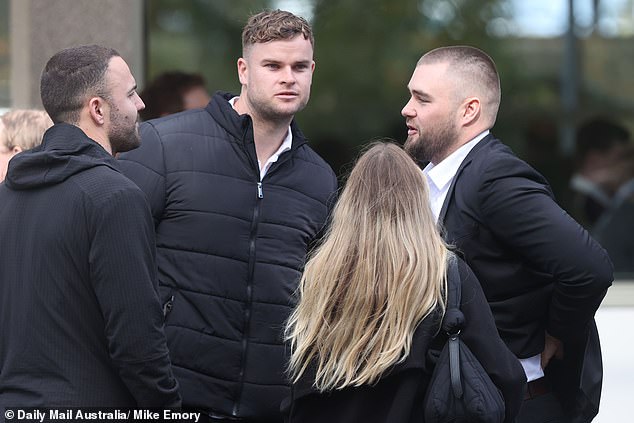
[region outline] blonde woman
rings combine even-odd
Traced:
[[[15,155],[23,151],[31,149],[39,145],[42,141],[43,135],[46,130],[54,124],[46,112],[42,110],[28,109],[17,109],[8,112],[0,117],[0,182],[4,181],[6,174],[9,160]]]
[[[286,334],[291,346],[290,375],[293,385],[291,398],[282,405],[288,422],[390,422],[423,422],[423,405],[426,388],[438,353],[447,337],[438,331],[446,303],[447,265],[451,253],[438,232],[429,205],[427,184],[421,171],[403,150],[395,144],[382,142],[374,145],[363,154],[354,167],[335,209],[331,226],[323,242],[307,263],[299,288],[300,300],[287,325]],[[521,404],[525,381],[522,367],[499,337],[490,311],[477,279],[465,263],[459,260],[459,270],[462,286],[462,307],[467,323],[460,336],[476,355],[502,393],[506,403],[506,421],[512,421]]]

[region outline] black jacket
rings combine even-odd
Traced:
[[[193,110],[147,122],[141,126],[142,146],[138,149],[121,156],[122,170],[148,195],[156,225],[160,284],[166,312],[166,332],[175,374],[180,383],[184,405],[217,413],[261,420],[279,420],[279,402],[289,391],[284,372],[287,358],[282,337],[282,329],[293,305],[293,297],[309,245],[324,225],[329,211],[329,200],[337,188],[336,177],[328,165],[310,148],[294,123],[292,148],[280,156],[260,182],[251,118],[247,115],[239,116],[227,101],[232,95],[216,94],[205,109]]]
[[[589,421],[597,414],[601,392],[602,368],[600,348],[593,317],[613,280],[613,268],[607,253],[585,230],[557,205],[547,182],[541,175],[513,154],[510,149],[489,134],[469,152],[453,180],[439,217],[446,230],[446,240],[457,247],[480,281],[492,311],[501,337],[518,358],[527,358],[540,354],[544,347],[545,331],[564,342],[564,361],[553,359],[544,373],[549,376],[566,412],[580,421]]]
[[[72,124],[57,124],[47,131],[41,146],[15,156],[10,163],[6,182],[0,188],[0,406],[44,407],[63,406],[172,407],[180,405],[177,383],[172,374],[167,349],[158,294],[152,219],[144,196],[134,184],[118,172],[116,162],[104,149]]]
[[[480,281],[495,318],[501,337],[518,358],[526,358],[542,353],[545,331],[562,340],[574,339],[585,335],[588,326],[613,279],[612,266],[606,252],[585,230],[557,205],[547,182],[541,175],[513,154],[510,149],[489,134],[473,148],[462,163],[450,187],[439,218],[446,231],[446,240],[458,248]]]
[[[414,335],[410,353],[404,362],[397,365],[373,386],[352,387],[321,394],[312,387],[316,371],[313,367],[293,387],[292,397],[283,402],[283,410],[288,423],[419,423],[424,422],[424,398],[439,353],[447,339],[445,334],[439,333],[440,317],[437,313],[421,321]],[[510,423],[519,411],[525,386],[525,374],[519,362],[501,340],[496,330],[494,321],[479,283],[469,268],[459,259],[459,272],[462,285],[461,309],[465,317],[466,325],[460,334],[461,338],[477,357],[505,398],[506,422]]]

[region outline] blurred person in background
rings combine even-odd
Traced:
[[[634,146],[631,145],[620,154],[611,167],[612,174],[619,180],[618,187],[610,205],[598,220],[592,233],[608,252],[613,263],[616,272],[623,273],[627,277],[634,277]]]
[[[578,127],[576,134],[576,143],[575,172],[570,181],[570,214],[587,229],[591,231],[605,210],[611,207],[613,197],[622,181],[621,175],[614,171],[614,167],[630,141],[629,131],[622,125],[610,119],[597,117],[586,121]]]
[[[141,118],[145,121],[190,109],[201,108],[205,107],[210,100],[210,96],[205,85],[205,80],[200,74],[177,71],[169,71],[161,74],[149,83],[140,94],[140,96],[144,102],[146,107],[140,111]]]
[[[9,160],[15,155],[23,151],[28,150],[40,145],[45,131],[54,124],[46,112],[42,110],[28,109],[16,109],[6,113],[0,117],[0,183],[5,178]]]

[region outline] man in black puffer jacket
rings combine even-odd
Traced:
[[[294,304],[294,295],[308,248],[325,224],[338,185],[334,172],[308,145],[293,120],[294,114],[304,108],[308,100],[314,67],[312,31],[306,21],[287,12],[273,11],[252,16],[243,31],[243,57],[238,60],[238,71],[242,89],[239,97],[217,92],[205,109],[192,110],[145,123],[141,128],[142,145],[137,151],[121,156],[121,168],[147,195],[156,223],[160,288],[166,316],[166,334],[175,374],[180,384],[184,407],[205,411],[211,421],[281,421],[280,402],[290,392],[285,373],[287,357],[283,340],[282,328]]]

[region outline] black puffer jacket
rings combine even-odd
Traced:
[[[309,245],[325,224],[337,186],[335,172],[310,148],[294,123],[292,149],[282,154],[260,182],[251,120],[247,115],[239,116],[227,101],[232,95],[217,93],[205,109],[192,110],[145,123],[141,126],[142,147],[121,157],[121,169],[147,194],[156,224],[160,286],[166,313],[166,333],[175,374],[180,384],[184,406],[206,409],[222,414],[260,420],[280,420],[279,403],[289,392],[284,372],[287,358],[282,337],[282,329],[294,303],[293,297]]]

